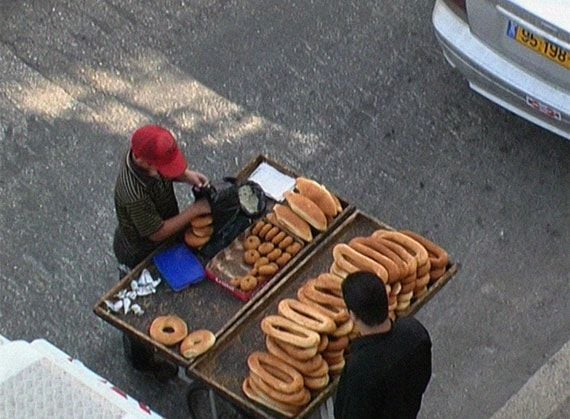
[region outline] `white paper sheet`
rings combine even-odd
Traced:
[[[262,162],[251,174],[248,179],[259,184],[266,194],[274,200],[279,202],[283,201],[285,192],[293,190],[295,185],[295,178],[285,174],[274,167],[264,162]]]

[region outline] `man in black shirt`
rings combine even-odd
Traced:
[[[334,405],[335,418],[415,418],[419,411],[423,394],[431,377],[431,342],[428,332],[415,318],[400,318],[393,323],[388,316],[388,299],[385,287],[380,278],[368,272],[357,272],[347,276],[342,285],[343,296],[352,318],[361,335],[351,343],[349,358],[340,378]]]

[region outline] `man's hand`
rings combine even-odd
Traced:
[[[193,186],[202,187],[206,185],[209,181],[207,177],[203,174],[199,172],[187,169],[182,176],[176,179],[178,181],[188,183]]]

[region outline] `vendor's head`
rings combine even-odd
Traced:
[[[342,290],[344,300],[353,320],[362,322],[365,326],[372,327],[380,325],[388,318],[388,299],[386,289],[384,284],[380,278],[373,274],[368,272],[356,272],[348,275],[342,282]]]
[[[175,139],[171,132],[157,125],[147,125],[136,130],[132,136],[131,141],[131,150],[136,164],[153,176],[159,175],[164,178],[169,179],[174,179],[180,177],[184,172],[188,165],[184,156],[178,147]]]

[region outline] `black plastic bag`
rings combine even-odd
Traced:
[[[262,189],[257,183],[251,181],[239,182],[234,178],[224,178],[225,184],[218,188],[210,185],[200,189],[194,189],[194,194],[196,199],[204,198],[208,199],[212,211],[213,225],[214,231],[210,240],[197,254],[205,263],[221,250],[226,247],[238,236],[249,227],[253,220],[265,212],[267,202],[267,198]]]

